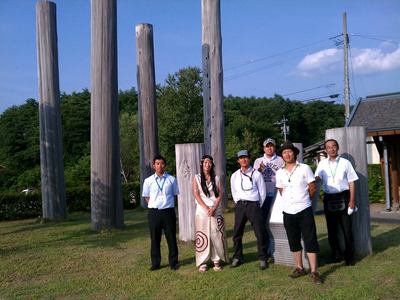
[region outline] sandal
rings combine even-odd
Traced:
[[[214,265],[213,270],[216,271],[222,271],[222,267],[219,262],[215,262]]]
[[[201,273],[202,273],[206,272],[208,268],[206,264],[202,264],[201,266],[200,264],[199,271]]]

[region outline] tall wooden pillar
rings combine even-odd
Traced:
[[[332,138],[338,141],[339,147],[339,155],[342,156],[350,161],[356,171],[359,178],[356,182],[356,193],[355,198],[358,208],[358,212],[352,215],[354,241],[355,245],[355,254],[361,256],[372,254],[372,248],[370,230],[370,216],[368,194],[368,173],[367,164],[366,141],[366,127],[358,126],[353,127],[336,128],[326,130],[325,136],[326,140]]]
[[[92,84],[91,99],[91,221],[93,230],[123,227],[123,208],[121,196],[120,152],[119,141],[119,117],[117,71],[117,27],[116,0],[91,0],[91,75]]]
[[[36,6],[36,20],[37,48],[40,104],[39,103],[40,126],[40,149],[41,171],[42,209],[44,219],[55,220],[62,220],[67,218],[65,192],[62,140],[61,118],[60,111],[59,75],[58,64],[57,28],[56,21],[56,7],[55,3],[47,1],[39,1]]]
[[[158,133],[157,122],[156,95],[155,78],[154,57],[153,34],[153,28],[151,24],[138,24],[136,27],[136,52],[137,74],[138,98],[138,111],[140,159],[140,172],[141,188],[145,179],[153,173],[152,164],[152,160],[158,153],[158,142],[157,137]],[[146,207],[146,203],[141,196],[141,206]]]
[[[206,137],[205,143],[207,141],[209,136],[211,145],[205,145],[205,149],[211,149],[211,153],[205,153],[212,155],[214,159],[216,175],[220,177],[224,198],[222,201],[223,206],[226,207],[226,162],[224,136],[224,118],[223,95],[223,78],[222,55],[221,21],[220,14],[220,0],[202,0],[202,40],[203,58],[207,51],[208,47],[208,61],[209,93],[209,101],[204,101],[204,105],[210,105],[210,108],[205,107],[205,111],[210,111],[209,121],[205,121],[204,128],[211,131],[203,133]]]

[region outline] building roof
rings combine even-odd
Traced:
[[[390,131],[400,130],[400,93],[390,93],[392,94],[387,94],[368,96],[364,99],[360,99],[355,106],[350,116],[346,126],[364,126],[367,128],[367,132]]]

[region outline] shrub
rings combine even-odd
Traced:
[[[90,186],[79,186],[81,187],[67,188],[66,193],[66,199],[67,207],[69,212],[76,211],[90,211],[91,203],[91,199]]]
[[[37,192],[25,194],[23,193],[8,192],[0,194],[0,220],[12,220],[30,218],[35,217],[39,217],[42,213],[41,194]]]
[[[130,209],[134,208],[138,205],[140,205],[140,183],[138,182],[127,182],[129,183],[122,184],[122,193],[123,205],[124,209]]]
[[[369,165],[368,166],[368,180],[369,198],[369,202],[374,203],[376,202],[380,202],[384,201],[385,197],[385,187],[384,180],[381,174],[380,164],[373,164]]]

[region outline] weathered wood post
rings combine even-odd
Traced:
[[[358,212],[353,214],[352,218],[353,224],[353,231],[355,247],[355,254],[359,256],[364,256],[372,253],[372,248],[370,230],[370,216],[368,194],[368,172],[367,165],[366,142],[366,128],[358,125],[353,127],[336,128],[326,130],[325,136],[326,140],[332,138],[338,141],[339,145],[339,155],[342,156],[350,161],[356,171],[359,178],[356,182],[356,204],[358,207]]]
[[[208,73],[210,85],[209,101],[204,101],[204,106],[210,104],[210,108],[205,107],[205,111],[210,111],[209,120],[211,121],[205,122],[204,128],[208,130],[206,124],[210,124],[209,128],[210,132],[205,132],[205,136],[210,136],[211,146],[206,145],[204,149],[211,149],[211,153],[207,153],[213,156],[215,164],[215,173],[220,177],[224,198],[221,203],[225,208],[227,204],[226,193],[226,163],[224,137],[224,118],[223,95],[223,78],[222,55],[222,46],[220,12],[220,0],[202,0],[202,49],[208,49],[209,59],[209,73]]]
[[[140,173],[141,189],[145,179],[153,173],[152,164],[152,159],[158,154],[157,127],[156,93],[155,82],[154,54],[153,37],[153,28],[151,24],[138,24],[136,27],[136,52],[137,74],[138,98],[138,116],[140,159]],[[146,207],[146,203],[141,196],[141,206]]]
[[[209,52],[209,48],[210,48],[208,44],[202,44],[202,82],[203,104],[203,108],[204,144],[204,149],[205,153],[211,153],[211,114],[210,110],[211,108],[210,85],[210,67]]]
[[[42,209],[44,219],[55,220],[61,220],[66,219],[67,215],[65,193],[63,157],[60,106],[58,56],[56,14],[56,4],[48,1],[39,1],[36,6],[36,22],[39,89],[40,105],[39,103],[40,126],[40,149],[41,171]]]
[[[191,241],[195,240],[195,211],[196,207],[192,187],[192,179],[194,175],[200,172],[200,161],[204,151],[204,145],[200,143],[193,143],[189,144],[175,144],[176,160],[176,171],[179,188],[180,193],[178,197],[179,227],[179,239],[183,241]]]
[[[117,29],[116,0],[91,0],[91,75],[92,84],[91,99],[91,224],[93,230],[98,230],[112,228],[122,228],[124,223],[123,218],[123,208],[121,196],[119,131],[119,119],[117,69]]]
[[[301,143],[293,143],[293,145],[299,149],[299,153],[297,157],[297,161],[301,163],[303,163],[303,144]]]

